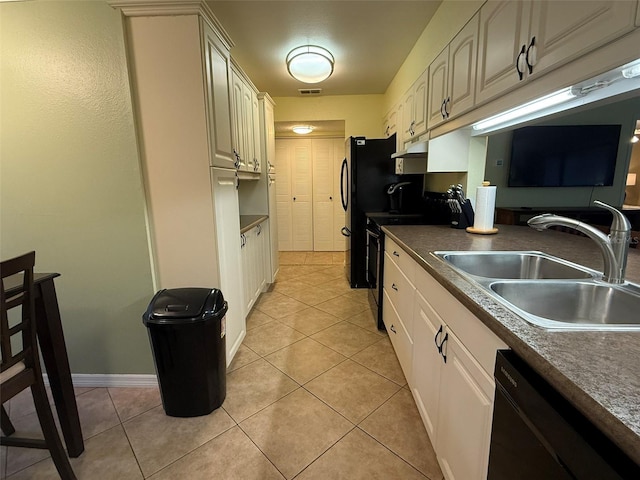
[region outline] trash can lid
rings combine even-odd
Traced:
[[[143,324],[171,324],[206,320],[215,317],[222,317],[227,312],[227,305],[220,290],[207,288],[180,288],[160,290],[152,299],[143,317]]]

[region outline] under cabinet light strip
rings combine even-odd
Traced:
[[[567,88],[540,98],[504,112],[500,114],[490,117],[473,125],[473,130],[484,130],[513,120],[568,101],[576,97],[581,95],[581,92],[575,90],[571,87]]]

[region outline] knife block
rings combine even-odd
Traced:
[[[451,212],[451,228],[464,229],[468,227],[473,226],[474,222],[474,212],[470,200],[467,199],[464,203],[461,204],[462,212]]]

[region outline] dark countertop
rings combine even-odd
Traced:
[[[430,252],[441,250],[538,250],[601,271],[603,264],[600,251],[594,242],[588,238],[550,230],[539,232],[525,226],[497,225],[499,233],[495,235],[476,235],[446,226],[411,226],[383,226],[387,235],[397,242],[427,271],[573,404],[636,462],[640,465],[640,332],[564,331],[552,331],[530,324],[500,304],[474,283],[467,280]],[[640,285],[640,249],[629,249],[626,280]]]
[[[261,223],[265,220],[268,219],[268,215],[240,215],[240,234],[245,233],[250,230],[255,226]]]

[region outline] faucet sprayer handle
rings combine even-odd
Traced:
[[[615,208],[609,205],[597,200],[592,203],[601,208],[605,209],[609,211],[613,214],[613,220],[610,228],[611,232],[631,232],[631,226],[629,221],[624,214]]]

